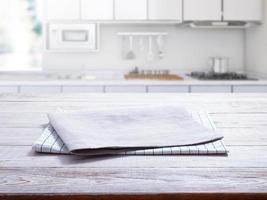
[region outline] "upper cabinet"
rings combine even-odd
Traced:
[[[46,20],[75,20],[80,19],[80,2],[77,0],[44,0],[44,15]]]
[[[220,21],[222,18],[222,0],[184,0],[184,20],[187,21]]]
[[[130,22],[139,21],[175,21],[175,23],[180,23],[182,20],[183,6],[183,0],[44,0],[44,6],[45,20],[83,20],[106,21],[126,21]]]
[[[115,19],[118,20],[146,20],[147,18],[147,0],[115,0]]]
[[[114,16],[114,11],[113,13],[114,7],[114,1],[112,0],[81,0],[81,18],[87,20],[113,20]]]
[[[224,20],[229,21],[235,21],[233,20],[240,21],[261,21],[263,16],[263,0],[224,0]]]
[[[184,0],[184,20],[187,21],[262,21],[263,11],[263,0]]]
[[[263,0],[44,0],[44,15],[46,20],[74,20],[115,21],[119,22],[123,21],[127,22],[144,21],[148,23],[152,21],[157,21],[162,22],[162,21],[179,23],[183,21],[254,21],[258,22],[262,21],[263,15]]]
[[[149,20],[176,20],[181,21],[182,19],[182,0],[148,0],[148,6]]]

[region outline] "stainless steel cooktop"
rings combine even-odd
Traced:
[[[221,73],[203,72],[193,72],[189,74],[190,77],[195,78],[201,80],[258,80],[247,76],[246,74],[233,72],[225,73]]]

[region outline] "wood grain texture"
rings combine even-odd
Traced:
[[[224,192],[239,193],[254,192],[261,193],[267,188],[267,177],[265,175],[266,169],[257,168],[253,169],[245,169],[241,168],[231,169],[219,169],[207,168],[203,169],[193,168],[164,168],[160,169],[156,168],[103,168],[99,169],[95,168],[90,169],[86,168],[33,168],[29,169],[21,168],[8,168],[4,169],[0,169],[0,193],[19,193],[28,194],[35,193],[40,194],[50,192],[48,193],[58,194],[66,192],[74,194],[80,193],[101,194],[113,194],[122,193],[126,194],[147,193],[169,193],[220,193]],[[10,185],[19,187],[14,192]]]
[[[0,199],[36,199],[40,198],[51,199],[130,199],[148,199],[180,199],[184,200],[201,199],[213,199],[224,200],[241,199],[247,200],[267,199],[267,94],[261,94],[132,94],[81,94],[37,95],[10,95],[0,94]],[[98,106],[102,108],[138,106],[150,106],[153,105],[174,105],[183,106],[189,109],[206,110],[210,113],[218,129],[225,137],[225,142],[230,151],[229,157],[199,156],[135,156],[121,157],[117,156],[109,157],[81,157],[41,154],[34,153],[31,149],[32,142],[41,134],[43,125],[48,122],[47,113],[55,110],[59,107],[69,110],[81,110],[92,109]]]
[[[42,133],[43,132],[43,128],[41,127],[37,128],[0,128],[0,136],[1,134],[0,146],[31,146],[33,143],[33,141],[37,140]],[[14,137],[16,137],[16,140],[14,140]]]
[[[253,128],[219,128],[218,131],[224,136],[224,140],[227,146],[267,146],[267,135],[264,127],[255,127]],[[36,139],[42,134],[43,128],[41,124],[35,124],[36,128],[32,127],[24,128],[32,122],[30,120],[27,125],[23,125],[22,127],[12,128],[0,128],[1,138],[0,142],[0,146],[31,146]],[[14,135],[16,136],[16,140],[14,140]],[[6,126],[7,124],[1,125]],[[257,135],[257,137],[254,136]]]
[[[176,193],[172,194],[139,194],[133,195],[125,194],[109,195],[111,194],[106,195],[100,194],[82,194],[84,195],[78,194],[75,195],[71,194],[63,194],[59,195],[55,194],[47,194],[39,195],[35,194],[25,195],[10,195],[0,196],[0,200],[37,200],[41,199],[52,200],[126,200],[124,199],[131,200],[266,200],[265,194],[247,193],[195,193],[183,194]]]
[[[115,168],[187,168],[207,168],[211,167],[216,168],[238,168],[242,167],[255,168],[259,167],[264,169],[267,165],[267,146],[234,146],[228,148],[230,152],[229,157],[221,156],[145,156],[113,156],[91,157],[81,157],[66,155],[59,155],[41,154],[33,152],[29,146],[2,146],[0,149],[0,167],[43,167],[56,168],[65,166],[83,168],[106,168],[110,167]]]

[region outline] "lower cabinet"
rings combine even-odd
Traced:
[[[146,85],[105,85],[107,86],[101,85],[32,85],[4,86],[6,85],[0,86],[0,94],[8,93],[13,94],[21,93],[22,94],[46,94],[69,93],[267,93],[267,84],[265,85]]]
[[[62,88],[62,92],[65,93],[102,93],[104,92],[103,88],[105,87],[102,86],[63,86]]]
[[[267,93],[267,85],[241,85],[237,86],[233,86],[233,92],[236,93]]]
[[[14,94],[18,93],[18,87],[16,86],[0,86],[0,93],[9,93]]]
[[[148,92],[151,93],[188,93],[189,91],[189,86],[149,86],[148,88]]]
[[[61,86],[20,86],[19,93],[32,94],[54,94],[61,93]]]
[[[109,93],[144,93],[148,92],[146,90],[146,86],[105,86],[104,92]]]
[[[229,86],[222,86],[206,85],[208,86],[200,85],[195,85],[190,87],[191,88],[190,92],[193,93],[230,93],[232,92],[232,88],[229,84]]]

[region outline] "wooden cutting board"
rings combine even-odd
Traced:
[[[178,75],[171,74],[161,75],[151,75],[135,74],[128,74],[124,76],[126,80],[155,80],[169,81],[174,80],[184,80],[183,77],[182,77]]]

